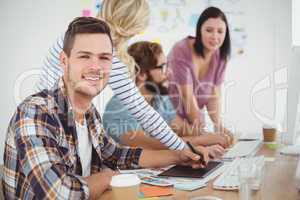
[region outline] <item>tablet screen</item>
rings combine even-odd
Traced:
[[[177,165],[157,175],[160,176],[179,177],[192,178],[204,178],[210,174],[221,166],[222,166],[223,162],[217,161],[210,161],[206,167],[205,168],[195,169],[189,166],[183,166]]]

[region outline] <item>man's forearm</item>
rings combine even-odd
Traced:
[[[144,149],[139,160],[139,165],[142,167],[146,168],[163,167],[170,165],[177,164],[180,160],[179,155],[179,151],[165,150],[161,150],[157,151],[153,150],[148,150]]]

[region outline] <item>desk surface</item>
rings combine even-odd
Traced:
[[[299,181],[295,180],[295,172],[297,164],[298,158],[294,156],[288,156],[280,155],[273,150],[268,149],[264,147],[257,153],[260,155],[264,155],[267,157],[275,157],[275,160],[270,162],[266,162],[265,179],[265,184],[262,200],[300,200],[300,195],[297,188]],[[226,191],[216,190],[212,188],[212,181],[210,181],[207,187],[191,192],[176,190],[175,195],[159,199],[164,200],[188,200],[193,197],[210,195],[219,197],[225,200],[239,200],[238,191]],[[110,191],[106,191],[99,200],[112,200]]]

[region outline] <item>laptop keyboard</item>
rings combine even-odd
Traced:
[[[262,143],[262,141],[258,140],[255,140],[251,141],[239,141],[231,148],[224,154],[223,159],[226,160],[232,160],[236,158],[241,157],[253,156],[258,150]]]

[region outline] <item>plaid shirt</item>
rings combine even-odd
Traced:
[[[18,107],[9,124],[5,146],[3,188],[6,199],[88,199],[89,195],[89,190],[87,184],[82,177],[82,169],[78,151],[78,141],[73,113],[65,91],[63,81],[61,80],[55,90],[45,90],[29,97],[22,103]],[[139,148],[120,147],[109,137],[104,133],[101,122],[100,116],[93,105],[85,114],[90,138],[93,145],[92,151],[91,174],[99,173],[104,167],[117,168],[137,168],[140,155],[142,150]]]

